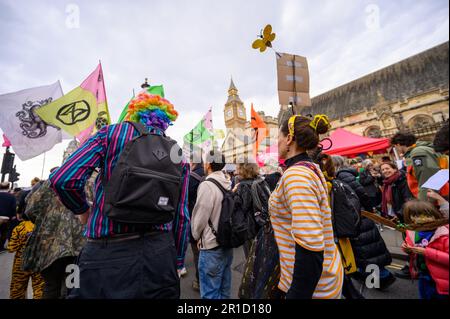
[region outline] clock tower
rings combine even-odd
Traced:
[[[228,99],[225,105],[224,112],[224,116],[225,124],[227,129],[236,128],[240,128],[245,129],[246,121],[246,111],[243,103],[240,99],[237,88],[234,84],[233,80],[231,79],[230,86],[228,90]]]

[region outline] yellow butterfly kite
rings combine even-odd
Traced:
[[[275,37],[276,37],[275,33],[272,33],[272,26],[269,24],[265,26],[265,27],[261,34],[258,36],[260,39],[255,40],[251,46],[255,49],[259,49],[261,53],[265,51],[267,47],[272,47],[272,43],[270,42],[274,41]]]

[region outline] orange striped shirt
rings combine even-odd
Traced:
[[[292,166],[286,170],[270,198],[269,205],[272,225],[275,233],[275,238],[279,249],[280,259],[281,278],[278,286],[280,290],[287,292],[290,288],[292,281],[295,259],[295,243],[306,249],[313,251],[324,251],[323,269],[321,277],[314,292],[313,298],[324,299],[341,299],[343,279],[343,270],[340,255],[334,241],[333,229],[325,179],[319,169],[320,177],[309,168],[302,166]]]

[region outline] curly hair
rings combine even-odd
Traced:
[[[398,132],[400,133],[396,133],[391,139],[391,145],[400,145],[409,147],[416,143],[417,139],[416,136],[410,133],[406,133]]]
[[[237,171],[239,175],[242,179],[254,179],[258,177],[259,175],[259,168],[258,164],[248,161],[250,162],[242,163],[238,163],[237,166]]]
[[[167,100],[158,95],[150,94],[146,92],[140,92],[138,96],[132,99],[129,104],[127,114],[125,118],[126,121],[140,122],[147,126],[156,127],[165,131],[177,118],[179,113],[174,109],[174,106]]]

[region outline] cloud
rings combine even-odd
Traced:
[[[264,110],[267,115],[277,116],[278,110],[275,56],[271,49],[263,54],[251,49],[251,44],[265,24],[271,23],[277,36],[273,48],[282,52],[291,52],[308,57],[311,82],[311,95],[314,96],[448,40],[448,2],[444,0],[357,1],[335,0],[309,1],[303,0],[231,1],[135,1],[131,4],[126,1],[75,1],[70,2],[2,0],[0,4],[0,75],[0,94],[50,83],[60,79],[65,93],[79,85],[96,66],[100,58],[103,66],[109,107],[112,118],[116,120],[135,89],[136,93],[146,76],[152,84],[164,84],[167,97],[180,113],[180,117],[168,133],[178,141],[200,120],[209,107],[213,107],[213,121],[216,128],[224,128],[223,111],[231,75],[238,88],[240,96],[245,103],[249,119],[251,101],[257,110]],[[36,174],[40,176],[43,156],[18,164],[25,185]],[[67,141],[47,153],[44,176],[48,175],[48,169],[60,163]],[[374,6],[379,9],[379,28],[368,28],[368,21],[372,16],[365,10]],[[71,28],[79,12],[79,28]]]

